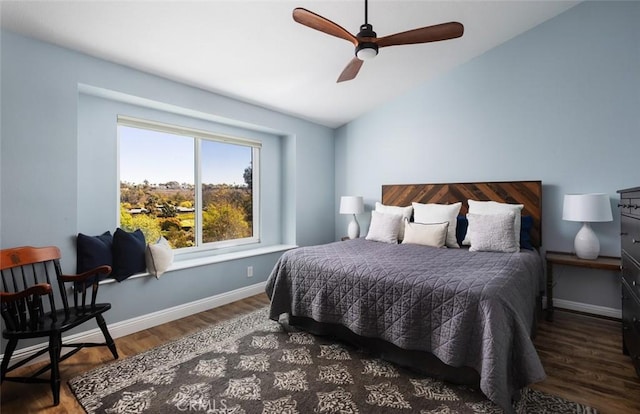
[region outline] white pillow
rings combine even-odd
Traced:
[[[427,224],[410,222],[405,218],[404,225],[404,234],[405,236],[403,244],[416,244],[430,246],[440,248],[445,246],[446,238],[447,236],[448,222]]]
[[[468,202],[469,208],[468,213],[475,214],[496,214],[510,212],[514,212],[514,233],[518,249],[520,246],[521,213],[524,206],[523,204],[513,204],[501,203],[493,201],[478,201],[469,199]],[[467,235],[461,244],[465,245],[469,245],[469,229],[472,227],[470,223],[467,231]]]
[[[446,242],[446,246],[449,247],[459,248],[456,237],[457,217],[461,207],[462,203],[458,202],[453,204],[423,204],[414,202],[412,203],[414,211],[414,222],[419,223],[437,223],[448,222],[448,226]]]
[[[376,202],[375,207],[375,211],[386,214],[392,214],[401,215],[403,219],[410,220],[413,210],[413,206],[402,207],[385,205],[378,202]],[[402,241],[404,237],[404,226],[401,224],[398,236],[398,241]]]
[[[388,243],[397,243],[397,239],[400,226],[402,223],[402,216],[394,214],[386,214],[375,211],[372,211],[372,216],[366,240],[378,241]]]
[[[469,225],[467,234],[470,236],[470,246],[469,251],[477,251],[506,252],[510,253],[520,251],[514,233],[514,220],[515,212],[510,212],[495,214],[467,214]]]
[[[158,278],[168,269],[173,262],[174,253],[169,243],[164,237],[160,237],[156,243],[148,245],[145,254],[146,264],[148,272]]]

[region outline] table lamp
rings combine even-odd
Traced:
[[[608,194],[598,193],[593,193],[589,194],[565,194],[564,200],[562,220],[584,222],[576,236],[574,242],[574,247],[577,257],[583,259],[594,260],[598,257],[600,250],[600,244],[597,236],[591,227],[590,222],[607,222],[613,220],[610,201]]]
[[[342,196],[340,203],[340,214],[353,214],[352,219],[348,226],[348,238],[353,239],[360,237],[360,231],[359,224],[356,218],[356,214],[360,214],[364,212],[364,205],[362,196]]]

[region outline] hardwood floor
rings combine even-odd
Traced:
[[[622,343],[621,322],[562,311],[555,311],[554,322],[541,321],[535,341],[535,345],[547,374],[547,380],[531,386],[536,389],[597,408],[602,413],[618,413],[623,414],[640,413],[640,379],[637,375],[629,357],[622,354]]]
[[[555,322],[541,321],[535,343],[548,376],[546,380],[531,387],[597,408],[602,413],[623,414],[640,413],[640,380],[636,375],[629,357],[621,353],[621,322],[560,311],[555,311]],[[61,363],[61,374],[63,381],[61,389],[61,404],[57,407],[51,407],[52,401],[48,384],[23,384],[7,382],[2,384],[0,412],[6,413],[83,413],[66,383],[72,377],[113,360],[107,348],[88,348]],[[126,358],[187,334],[241,314],[245,314],[268,304],[267,296],[262,294],[218,308],[116,339],[118,350],[121,358]],[[35,365],[21,370],[32,371]]]

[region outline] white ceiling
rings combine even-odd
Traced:
[[[333,21],[355,34],[364,20],[364,0],[328,1],[310,0],[214,1],[2,1],[0,11],[3,28],[170,79],[293,115],[331,127],[337,127],[416,86],[481,54],[574,6],[577,1],[393,1],[373,0],[369,1],[369,20],[379,37],[415,28],[456,20],[465,25],[463,38],[428,44],[397,46],[382,49],[376,59],[366,62],[355,80],[338,84],[336,78],[353,56],[353,46],[347,41],[327,35],[295,23],[290,15],[294,7],[304,7]]]

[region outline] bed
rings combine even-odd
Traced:
[[[532,341],[543,282],[542,262],[538,250],[541,238],[541,181],[512,182],[388,185],[382,186],[382,204],[389,206],[407,206],[412,202],[446,204],[462,202],[461,215],[467,214],[467,200],[489,200],[512,204],[523,204],[522,215],[533,221],[529,233],[533,250],[523,249],[512,253],[478,252],[465,248],[436,248],[413,244],[388,244],[363,238],[295,249],[283,254],[276,264],[267,282],[267,293],[271,299],[270,318],[277,320],[285,313],[290,323],[317,334],[330,335],[370,348],[389,360],[412,367],[448,381],[478,386],[486,396],[508,412],[513,411],[512,403],[519,389],[546,377]]]

